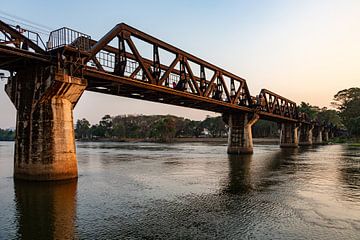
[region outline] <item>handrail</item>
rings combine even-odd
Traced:
[[[51,32],[49,36],[49,39],[47,43],[47,49],[50,50],[56,49],[62,47],[69,45],[79,49],[79,50],[88,51],[90,48],[90,44],[91,36],[72,29],[65,27],[58,29]]]

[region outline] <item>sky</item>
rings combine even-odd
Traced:
[[[340,90],[352,87],[360,87],[360,0],[250,0],[244,1],[238,0],[216,1],[212,0],[150,1],[118,1],[72,1],[64,0],[60,1],[12,0],[1,4],[0,17],[9,17],[3,14],[10,14],[47,27],[51,30],[66,26],[88,34],[94,39],[99,39],[118,23],[124,22],[147,33],[246,79],[252,96],[258,94],[263,87],[299,103],[303,101],[321,107],[329,107],[333,97]],[[74,119],[87,118],[92,124],[97,123],[104,114],[114,115],[127,114],[171,114],[199,120],[215,113],[113,96],[102,95],[97,93],[85,92],[74,110]],[[0,95],[0,128],[15,127],[16,111],[2,89]],[[3,89],[6,81],[2,79],[0,86]]]

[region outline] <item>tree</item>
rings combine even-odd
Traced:
[[[360,117],[355,117],[357,118],[351,118],[349,121],[349,125],[348,130],[350,135],[353,136],[360,137]]]
[[[103,129],[104,131],[104,135],[105,137],[109,137],[113,134],[111,132],[112,130],[112,119],[110,115],[106,115],[100,120],[99,125],[99,127]]]
[[[301,102],[300,107],[299,105],[298,111],[303,113],[307,114],[307,116],[311,119],[316,119],[319,112],[320,112],[320,108],[316,106],[311,106],[309,103]]]
[[[227,130],[224,121],[223,121],[221,116],[217,117],[208,117],[203,121],[201,125],[202,127],[207,129],[212,137],[221,137],[225,132],[226,134]]]
[[[80,120],[77,120],[75,130],[75,135],[77,139],[85,139],[89,138],[90,132],[90,124],[88,120],[84,118]]]
[[[345,89],[340,91],[336,94],[334,96],[334,102],[331,103],[336,106],[340,111],[345,110],[352,101],[355,101],[360,99],[360,88],[348,88],[350,89]]]
[[[158,121],[154,122],[151,128],[150,137],[162,142],[169,142],[175,137],[176,129],[176,124],[174,118],[170,116],[165,116],[167,117],[161,118]]]
[[[15,138],[15,132],[13,130],[7,129],[1,129],[0,127],[0,141],[13,141]]]
[[[360,88],[348,88],[350,89],[345,89],[338,92],[334,97],[334,101],[332,104],[337,107],[340,112],[340,116],[343,123],[349,132],[350,135],[359,136],[360,128],[358,121],[360,114]]]
[[[278,137],[278,125],[277,123],[264,120],[260,119],[261,120],[258,120],[252,128],[252,133],[254,137]]]
[[[321,122],[323,122],[330,123],[337,127],[342,127],[343,125],[340,117],[338,112],[335,110],[330,110],[324,107],[324,109],[323,107],[319,113],[318,112],[317,119]]]

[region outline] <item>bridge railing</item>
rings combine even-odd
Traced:
[[[90,48],[90,43],[91,37],[88,35],[69,28],[65,27],[58,29],[51,32],[49,36],[49,39],[47,43],[47,50],[51,50],[69,45],[83,51],[88,51]]]
[[[4,22],[0,20],[0,44],[28,51],[39,53],[45,53],[46,47],[42,39],[39,34],[33,31],[20,27],[19,25],[15,26]]]
[[[171,88],[180,91],[233,104],[247,106],[251,106],[251,98],[246,81],[242,78],[164,42],[149,35],[122,23],[118,25],[113,29],[98,42],[91,40],[91,47],[87,61],[88,65],[94,67],[98,70],[118,76],[131,78],[135,80],[143,81],[150,84]]]

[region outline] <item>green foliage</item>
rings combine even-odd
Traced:
[[[334,101],[333,104],[339,109],[341,118],[343,123],[347,129],[351,137],[352,136],[359,137],[360,135],[360,88],[350,88],[339,91],[334,97]]]
[[[202,134],[203,130],[202,122],[200,121],[195,121],[187,119],[183,120],[185,121],[176,121],[176,127],[177,131],[176,133],[176,137],[194,137],[192,136],[198,137]]]
[[[341,119],[338,112],[335,110],[329,110],[325,108],[322,108],[320,112],[318,112],[317,118],[320,122],[324,122],[331,123],[335,126],[340,127],[344,126],[343,125]]]
[[[325,107],[324,108],[320,108],[317,106],[313,106],[308,103],[302,102],[301,103],[298,109],[300,111],[298,112],[306,113],[309,118],[309,120],[316,120],[320,122],[324,122],[331,123],[337,127],[341,127],[342,126],[342,122],[338,112],[335,110],[330,110]]]
[[[112,136],[112,125],[113,127],[112,119],[110,115],[106,115],[100,120],[99,125],[99,127],[102,129],[104,133],[102,134],[106,137],[108,137]]]
[[[300,113],[301,112],[307,114],[310,119],[316,119],[319,112],[320,112],[320,108],[316,106],[312,106],[308,103],[302,102],[301,103],[298,109]]]
[[[278,135],[278,125],[277,123],[264,120],[260,120],[262,119],[258,120],[252,128],[252,131],[253,137],[259,138],[270,137],[277,137]]]
[[[0,141],[13,141],[15,138],[15,132],[13,130],[7,129],[1,129],[0,127]]]
[[[351,118],[348,123],[348,130],[350,135],[353,136],[360,136],[360,115],[359,117]]]
[[[217,117],[207,117],[201,124],[202,128],[207,129],[212,137],[219,137],[224,136],[225,133],[226,135],[227,130],[221,116]]]
[[[140,115],[121,115],[113,117],[106,115],[97,124],[90,126],[90,122],[85,119],[77,120],[75,130],[76,138],[86,140],[106,138],[105,139],[111,138],[120,140],[125,139],[150,139],[163,142],[170,142],[173,138],[180,137],[227,137],[227,128],[221,116],[215,117],[208,117],[202,121],[196,121],[169,115],[165,116],[159,115],[146,116]],[[278,128],[276,123],[260,120],[253,126],[253,137],[278,137]]]
[[[150,132],[150,138],[152,138],[158,141],[165,142],[169,142],[175,137],[176,129],[176,123],[174,117],[168,116],[166,116],[166,117],[158,119],[157,121],[152,124]]]
[[[88,139],[89,137],[90,124],[89,121],[84,118],[80,120],[77,120],[75,128],[75,137],[78,139]]]

